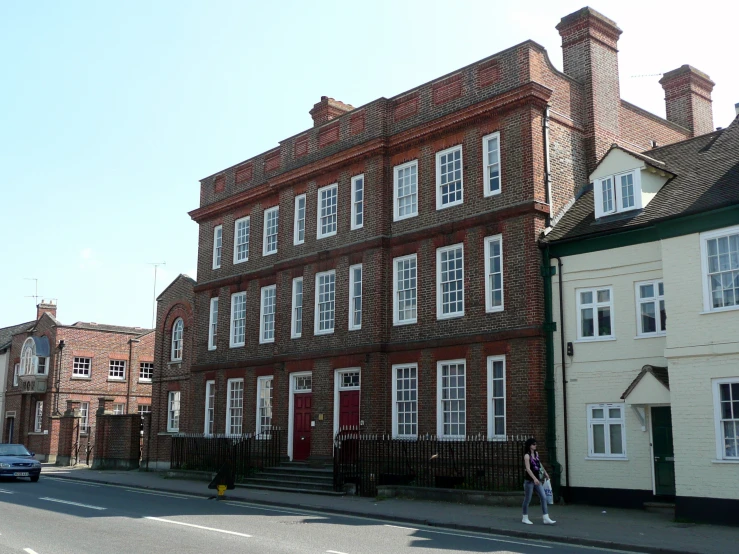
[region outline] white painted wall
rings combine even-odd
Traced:
[[[667,363],[664,357],[665,337],[643,338],[637,340],[635,282],[662,278],[662,268],[660,243],[654,242],[635,246],[563,258],[564,324],[565,342],[574,342],[574,357],[567,357],[567,378],[570,485],[576,487],[609,488],[652,490],[652,460],[648,429],[643,433],[641,423],[630,407],[625,406],[627,460],[588,460],[588,431],[586,406],[591,403],[622,402],[620,397],[645,364],[663,366]],[[616,340],[577,343],[577,322],[576,289],[600,286],[612,286],[614,301],[613,321]],[[554,318],[558,325],[555,334],[555,367],[558,458],[563,460],[564,436],[560,334],[563,328],[559,314],[559,276],[553,278],[553,297]]]
[[[739,498],[739,463],[718,463],[712,380],[719,378],[739,378],[739,310],[710,313],[704,313],[700,234],[693,234],[663,241],[663,253],[668,315],[668,334],[665,352],[669,362],[676,469],[677,495],[684,496],[725,498]]]

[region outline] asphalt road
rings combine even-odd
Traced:
[[[277,508],[234,502],[209,500],[199,497],[105,485],[96,485],[49,477],[43,475],[37,484],[26,480],[0,481],[0,554],[123,554],[141,552],[187,554],[230,553],[291,554],[322,554],[471,553],[528,553],[549,554],[594,551],[590,548],[420,527],[395,526],[373,519],[323,514],[318,512]]]

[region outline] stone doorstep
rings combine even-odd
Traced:
[[[378,495],[389,498],[403,498],[419,500],[436,501],[464,504],[514,507],[522,505],[524,496],[523,492],[496,492],[456,489],[387,485],[377,485]],[[538,498],[532,498],[532,505],[538,504]]]

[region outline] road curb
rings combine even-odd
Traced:
[[[389,522],[419,525],[441,529],[471,532],[540,541],[552,542],[607,549],[650,554],[702,554],[701,552],[614,542],[573,536],[554,536],[510,529],[457,524],[400,516],[390,516],[382,514],[370,514],[363,512],[317,506],[296,505],[283,502],[227,497],[227,501],[277,507],[295,510],[308,510],[319,511],[334,515],[350,516]],[[100,484],[178,494],[184,494],[209,499],[214,495],[185,491],[163,487],[153,487],[142,485],[129,485],[112,481],[75,477],[64,475],[55,475],[51,472],[46,477],[96,484]]]

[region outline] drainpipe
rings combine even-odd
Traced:
[[[553,203],[551,182],[550,159],[550,139],[549,135],[550,109],[549,104],[544,108],[543,127],[544,161],[544,172],[545,186],[546,202],[549,207],[549,212],[546,217],[546,226],[547,228],[551,227],[552,213]]]
[[[556,259],[557,263],[559,302],[560,342],[562,382],[562,397],[563,409],[564,431],[564,447],[563,458],[565,469],[565,478],[568,489],[571,485],[569,475],[569,470],[568,457],[569,453],[568,444],[568,422],[567,399],[566,359],[565,340],[564,308],[563,305],[563,282],[562,261],[559,256],[551,256],[551,259]]]
[[[133,357],[132,355],[133,343],[138,343],[141,341],[138,339],[129,339],[129,357],[128,366],[127,387],[126,393],[125,412],[126,416],[129,412],[130,392],[131,386],[131,382],[133,374]]]
[[[552,299],[552,269],[550,263],[549,249],[545,245],[539,244],[542,251],[542,263],[541,272],[544,282],[544,298],[545,320],[543,327],[545,332],[546,351],[545,370],[545,389],[547,408],[547,422],[546,441],[549,458],[552,468],[552,484],[555,497],[560,497],[560,485],[562,468],[557,459],[555,393],[554,370],[554,332],[556,325],[553,320]]]

